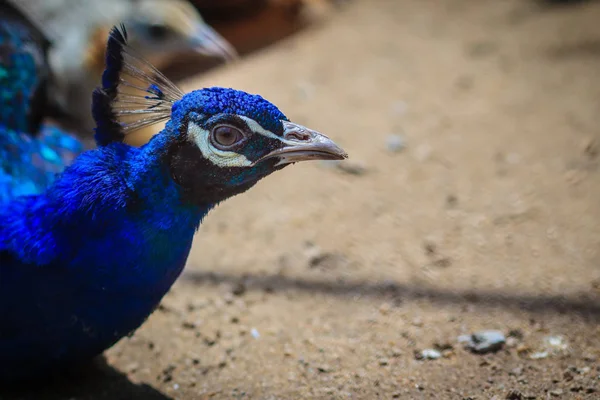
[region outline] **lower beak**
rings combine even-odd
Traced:
[[[316,160],[342,160],[347,158],[347,153],[325,135],[297,124],[284,121],[283,147],[271,152],[257,161],[258,162],[268,159],[277,157],[280,161],[275,165],[282,165],[301,161]]]
[[[229,42],[209,26],[205,25],[198,29],[198,31],[194,39],[196,45],[195,48],[198,53],[206,56],[219,57],[227,61],[231,61],[238,58],[237,52]]]

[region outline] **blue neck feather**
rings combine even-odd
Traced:
[[[15,379],[59,366],[89,359],[139,327],[155,308],[182,271],[187,259],[195,231],[213,205],[200,206],[183,202],[182,189],[172,180],[165,158],[172,136],[168,128],[143,147],[135,148],[117,142],[82,154],[44,194],[17,198],[0,208],[0,305],[1,324],[9,327],[8,333],[0,331],[0,379]],[[38,343],[32,347],[26,343]]]
[[[73,263],[72,257],[86,257],[94,265],[104,270],[125,264],[118,249],[127,246],[139,247],[138,251],[128,251],[125,256],[148,258],[148,269],[161,263],[162,258],[172,256],[171,251],[180,252],[189,246],[194,233],[203,218],[214,205],[210,204],[201,207],[183,202],[181,189],[171,178],[167,163],[163,161],[169,144],[173,137],[168,131],[169,127],[140,149],[116,142],[101,148],[83,153],[43,195],[19,198],[0,209],[0,219],[4,218],[8,222],[0,232],[0,244],[16,254],[21,261],[38,265]],[[106,258],[110,251],[104,246],[114,246],[115,259],[103,261],[97,257]],[[88,240],[100,236],[99,242]],[[190,242],[182,244],[174,242]]]

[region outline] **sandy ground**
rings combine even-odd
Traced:
[[[255,189],[220,206],[203,222],[185,272],[158,310],[134,336],[123,340],[106,353],[106,363],[42,390],[4,395],[0,399],[342,399],[494,399],[600,398],[600,129],[600,2],[564,8],[546,8],[527,0],[356,0],[323,24],[227,67],[187,82],[185,86],[226,85],[257,92],[279,105],[291,119],[330,135],[351,154],[345,168],[316,162],[293,166],[261,182]],[[473,354],[457,343],[457,336],[487,329],[501,330],[509,340],[497,353]],[[437,347],[445,350],[438,360],[417,360],[414,352]],[[389,135],[400,135],[405,147],[393,151],[389,143]]]

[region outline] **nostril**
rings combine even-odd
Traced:
[[[311,135],[307,132],[299,131],[295,130],[297,131],[291,131],[286,133],[285,138],[288,139],[296,140],[301,141],[306,141],[310,140]]]

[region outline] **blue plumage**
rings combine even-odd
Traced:
[[[41,193],[54,179],[56,174],[62,171],[82,149],[82,145],[72,136],[54,127],[40,124],[45,112],[46,85],[49,74],[46,58],[46,41],[19,13],[4,3],[0,8],[1,15],[0,20],[0,203],[7,201],[16,196]]]
[[[15,9],[8,4],[0,3],[0,120],[5,127],[18,131],[34,132],[38,130],[45,102],[45,87],[49,76],[46,55],[48,44],[40,33]]]
[[[184,267],[194,234],[205,215],[220,202],[248,189],[265,176],[294,162],[312,159],[342,159],[346,154],[330,140],[317,132],[292,123],[273,105],[260,97],[229,89],[203,89],[185,95],[150,65],[134,57],[126,44],[124,32],[114,29],[109,38],[106,79],[94,95],[94,114],[97,124],[96,136],[99,148],[82,154],[40,195],[16,197],[0,206],[0,381],[20,379],[88,360],[140,326],[169,289]],[[165,128],[140,149],[128,146],[121,141],[130,130],[164,118],[168,120]],[[155,96],[158,89],[165,96]]]
[[[20,131],[27,131],[32,129],[30,119],[32,112],[32,100],[38,88],[42,86],[45,76],[45,66],[42,61],[44,57],[43,51],[32,37],[28,28],[20,21],[10,18],[2,18],[0,22],[0,119],[6,127]]]
[[[21,132],[9,129],[0,123],[0,205],[18,196],[38,194],[48,187],[54,180],[57,174],[63,171],[65,165],[69,165],[78,153],[83,150],[82,144],[75,138],[56,127],[48,125],[43,125],[40,131],[33,135],[27,132]]]
[[[68,363],[89,359],[138,327],[153,310],[179,274],[184,265],[196,228],[209,208],[181,205],[180,190],[159,162],[163,140],[158,139],[142,150],[120,144],[84,153],[44,195],[17,199],[0,211],[0,297],[0,317],[3,322],[0,331],[0,377],[13,379],[49,369],[56,369]]]

